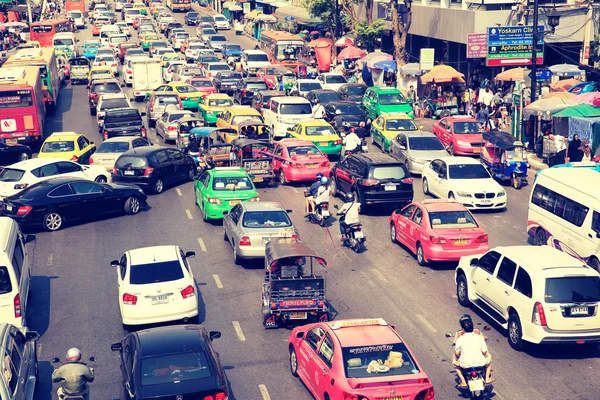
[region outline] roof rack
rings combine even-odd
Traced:
[[[370,326],[387,326],[388,324],[384,319],[380,318],[374,319],[360,319],[356,320],[338,321],[334,321],[331,327],[334,330],[347,327]]]

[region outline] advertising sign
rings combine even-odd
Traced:
[[[532,65],[533,35],[533,26],[506,26],[504,27],[494,27],[488,28],[487,66],[509,66]],[[543,27],[539,25],[538,32],[538,41],[536,45],[536,64],[543,64]]]
[[[428,71],[434,68],[435,49],[431,48],[422,48],[420,51],[420,69]]]
[[[249,3],[242,3],[243,7],[243,12],[244,14],[248,14],[251,10],[251,4]]]
[[[487,58],[487,53],[488,41],[486,33],[468,33],[467,54],[467,58]]]

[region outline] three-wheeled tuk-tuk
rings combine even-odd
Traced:
[[[270,141],[269,128],[266,124],[252,120],[243,122],[239,123],[238,128],[238,138],[243,139],[263,140]]]
[[[301,321],[312,322],[329,320],[329,308],[325,293],[325,277],[314,274],[313,267],[315,262],[326,268],[326,261],[305,244],[295,239],[281,239],[273,238],[265,246],[265,280],[262,291],[262,316],[265,329],[276,329],[280,325],[295,321]]]
[[[273,173],[272,162],[273,158],[269,153],[271,145],[268,141],[255,140],[249,139],[236,139],[232,141],[233,149],[236,155],[236,161],[248,174],[254,183],[263,182],[270,186],[275,185],[275,174]]]
[[[70,76],[71,84],[82,83],[88,84],[88,77],[90,69],[90,62],[87,58],[83,57],[77,57],[69,60],[70,70]]]
[[[189,136],[192,130],[196,128],[204,127],[205,124],[203,120],[186,114],[185,116],[177,121],[177,133],[176,144],[179,150],[183,151],[189,143]],[[201,158],[200,152],[195,153],[189,152],[188,153],[194,160],[196,164],[198,173],[202,172],[206,166],[204,162]]]
[[[516,189],[520,189],[523,185],[527,183],[527,172],[529,167],[526,148],[524,144],[508,133],[496,130],[483,133],[484,145],[480,154],[480,161],[488,170],[492,176],[496,179],[504,181],[510,180],[512,186]]]

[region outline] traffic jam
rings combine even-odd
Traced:
[[[595,161],[533,171],[528,164],[526,146],[504,131],[483,129],[474,117],[460,114],[424,121],[401,89],[349,81],[345,73],[318,70],[305,37],[274,29],[262,31],[258,41],[237,29],[238,21],[186,0],[100,1],[67,0],[61,17],[32,22],[29,41],[10,52],[0,70],[0,241],[3,245],[0,268],[1,399],[108,399],[381,400],[598,398],[594,364],[600,355],[600,182]]]

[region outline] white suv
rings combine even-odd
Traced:
[[[97,121],[98,127],[100,132],[102,132],[104,116],[105,116],[107,110],[117,108],[123,108],[132,107],[129,99],[125,93],[107,93],[100,95],[97,105],[96,110]]]
[[[257,72],[261,67],[265,66],[270,65],[270,62],[268,56],[264,51],[258,50],[244,50],[240,60],[244,76],[255,76]]]
[[[271,128],[271,139],[276,140],[285,137],[287,129],[299,122],[313,120],[315,119],[312,109],[311,103],[305,98],[296,96],[283,96],[281,97],[273,97],[268,104],[268,107],[263,108],[263,114],[266,124]]]
[[[546,246],[509,246],[495,248],[480,256],[466,256],[461,258],[455,273],[458,301],[463,307],[476,306],[508,331],[508,343],[516,350],[522,350],[525,342],[536,344],[559,343],[600,343],[600,314],[598,310],[600,303],[600,274],[581,261],[559,250]]]

